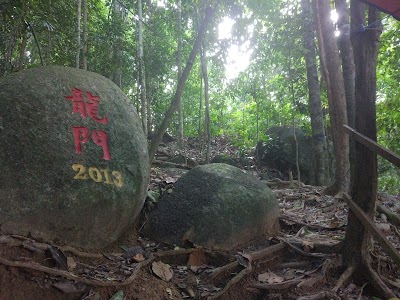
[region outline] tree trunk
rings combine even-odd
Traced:
[[[114,49],[114,61],[115,69],[113,78],[113,82],[118,86],[121,87],[122,85],[122,59],[123,51],[122,38],[121,34],[123,33],[117,32],[119,33],[115,36]],[[118,0],[114,0],[114,12],[113,14],[115,23],[113,24],[118,24],[119,27],[121,22],[121,21],[124,17],[124,14],[122,9],[121,8],[121,4]]]
[[[356,74],[355,85],[355,129],[362,134],[375,141],[376,141],[376,109],[375,105],[376,97],[376,67],[379,37],[380,33],[379,29],[380,23],[377,23],[377,26],[372,29],[361,32],[356,29],[351,38],[354,51],[354,58]],[[356,142],[355,173],[352,182],[352,198],[362,210],[373,219],[377,190],[377,167],[376,154],[364,146]],[[361,249],[369,246],[370,235],[354,214],[350,210],[349,215],[345,241],[344,262],[349,265],[354,262],[358,265],[362,264]],[[365,24],[365,5],[353,0],[351,10],[352,22],[357,28],[359,24]],[[379,20],[379,14],[375,9],[370,8],[368,19],[370,25]]]
[[[355,101],[355,70],[353,48],[350,39],[350,26],[348,14],[349,9],[346,0],[335,0],[336,9],[338,14],[338,22],[337,22],[340,33],[338,40],[338,46],[339,46],[342,64],[343,75],[346,100],[348,123],[349,127],[355,128],[355,113],[354,109]],[[349,144],[350,178],[354,178],[355,146],[355,141],[350,139]]]
[[[153,128],[152,107],[153,98],[152,97],[154,91],[151,79],[147,75],[146,80],[146,96],[147,118],[147,133],[148,135],[152,133]],[[148,28],[152,28],[153,24],[152,23],[153,8],[152,1],[148,0],[146,6],[147,4],[148,20]],[[147,31],[146,40],[146,45],[147,51],[151,51],[152,47],[151,46],[152,33],[149,29],[149,31]],[[144,66],[146,65],[144,62]]]
[[[81,0],[77,0],[77,40],[76,59],[76,68],[80,69],[80,60],[81,42],[81,35],[80,37],[81,31]]]
[[[139,55],[139,59],[140,81],[141,110],[142,126],[146,137],[148,133],[147,122],[147,106],[146,91],[145,68],[144,64],[143,45],[143,28],[142,24],[143,20],[142,13],[142,1],[138,0],[138,33]]]
[[[83,0],[83,44],[82,59],[83,69],[86,70],[87,70],[87,54],[88,44],[87,46],[88,41],[87,24],[87,0]]]
[[[24,61],[25,57],[25,53],[27,44],[27,30],[26,26],[23,26],[22,34],[22,38],[20,50],[19,54],[18,65],[18,71],[22,70],[23,68]]]
[[[206,13],[202,23],[190,54],[185,67],[179,80],[178,83],[175,94],[170,106],[167,111],[161,125],[152,141],[150,146],[149,153],[150,161],[152,161],[158,148],[160,142],[164,133],[168,126],[174,113],[177,109],[179,97],[181,97],[186,82],[188,78],[196,56],[199,51],[201,47],[202,43],[207,27],[211,20],[214,10],[210,7],[206,8]]]
[[[323,52],[325,59],[328,81],[327,86],[329,90],[328,95],[328,101],[330,110],[331,124],[333,136],[335,163],[335,182],[324,190],[325,193],[333,195],[343,191],[347,191],[349,187],[349,139],[343,129],[343,125],[347,125],[347,118],[345,92],[344,88],[343,77],[340,66],[340,62],[339,53],[334,32],[333,24],[330,18],[331,8],[328,0],[318,1],[314,0],[314,4],[318,10],[318,22],[320,25],[320,29],[323,48],[320,48],[320,52]]]
[[[200,87],[199,104],[199,114],[198,131],[198,137],[201,138],[202,136],[203,131],[202,128],[202,114],[203,106],[202,102],[203,94],[202,96],[203,88],[203,78],[201,70],[200,71]]]
[[[203,43],[200,55],[201,59],[201,66],[204,84],[205,109],[205,129],[207,141],[207,145],[205,162],[207,165],[210,161],[210,150],[211,140],[210,119],[209,97],[208,71],[207,70],[207,62],[204,43]]]
[[[317,63],[316,59],[314,33],[314,27],[311,2],[310,0],[302,0],[303,16],[303,42],[305,51],[304,55],[306,63],[308,88],[309,94],[309,105],[312,134],[312,143],[315,160],[315,175],[310,182],[319,186],[326,184],[327,170],[326,166],[327,162],[326,144],[326,140],[321,99],[320,94],[320,87],[318,77]]]
[[[382,29],[378,12],[374,7],[369,7],[367,30],[360,30],[359,24],[365,24],[365,5],[359,1],[351,0],[351,40],[354,52],[355,72],[355,129],[372,140],[376,141],[376,69],[379,40]],[[353,212],[349,211],[348,221],[343,250],[343,263],[354,268],[353,276],[357,279],[369,281],[379,293],[383,297],[387,299],[395,297],[393,292],[389,289],[372,268],[370,262],[371,235],[357,218]],[[375,205],[377,193],[377,159],[375,153],[359,143],[355,143],[356,156],[355,160],[354,177],[352,181],[352,197],[354,201],[370,218],[374,218]]]
[[[292,107],[291,111],[292,117],[292,127],[294,140],[295,154],[296,169],[298,186],[300,188],[301,179],[301,175],[299,165],[299,146],[296,133],[295,120],[295,108],[296,110],[295,95],[294,88],[291,71],[291,46],[289,43],[288,48],[288,72],[290,84],[290,88],[292,101]]]
[[[181,0],[177,0],[178,16],[178,68],[178,80],[181,76],[182,70],[182,15]],[[182,97],[180,97],[178,105],[178,148],[182,150],[183,144],[183,108]]]

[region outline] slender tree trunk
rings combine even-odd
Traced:
[[[256,102],[256,140],[258,143],[259,139],[259,120],[260,108],[260,104],[257,100]]]
[[[81,42],[81,5],[81,0],[77,0],[77,40],[76,59],[76,68],[80,69],[80,60]]]
[[[152,100],[153,102],[152,94],[153,92],[151,79],[147,76],[145,81],[146,87],[146,94],[145,92],[146,97],[147,117],[147,134],[151,134],[153,130],[152,106]],[[148,0],[147,2],[148,21],[148,25],[151,29],[152,25],[153,5],[151,4],[152,0]],[[146,45],[147,51],[151,51],[151,31],[147,31],[146,40]],[[146,65],[144,61],[144,66]]]
[[[331,8],[328,0],[318,1],[313,1],[318,10],[318,22],[320,25],[323,48],[319,51],[324,53],[326,65],[328,82],[327,87],[329,88],[328,99],[330,110],[331,124],[333,137],[335,160],[335,180],[333,184],[325,189],[324,192],[332,195],[349,189],[349,140],[343,129],[343,125],[347,125],[347,117],[345,93],[343,80],[343,76],[341,71],[339,53],[334,33],[334,28],[330,18]]]
[[[355,128],[355,69],[353,49],[350,39],[350,28],[348,6],[345,0],[335,0],[336,9],[338,14],[338,22],[337,22],[340,33],[338,40],[338,46],[339,46],[342,64],[343,75],[347,109],[348,123],[349,127]],[[356,155],[355,154],[355,141],[350,139],[349,144],[349,154],[351,181],[354,177],[354,164]]]
[[[324,124],[319,82],[315,49],[314,25],[313,21],[311,1],[309,0],[302,0],[303,16],[303,41],[305,53],[305,57],[307,72],[307,77],[309,96],[309,105],[312,134],[312,143],[315,160],[315,176],[311,179],[311,184],[315,184],[319,186],[326,184],[327,170],[326,166],[327,162],[326,147],[326,140]]]
[[[178,80],[181,76],[182,70],[182,15],[181,0],[177,0],[178,16],[178,21],[177,19],[178,25]],[[178,148],[182,150],[183,144],[183,106],[182,97],[180,97],[178,105]]]
[[[115,37],[114,48],[114,58],[115,70],[113,78],[113,82],[118,86],[121,87],[122,85],[122,62],[123,48],[122,41],[123,43],[122,35],[119,31],[118,33]],[[121,4],[118,0],[114,0],[114,11],[113,15],[114,19],[114,24],[118,24],[118,26],[120,26],[122,19],[123,21],[124,15],[123,11],[121,8]]]
[[[290,83],[291,96],[292,100],[292,104],[293,104],[291,112],[292,114],[292,126],[294,141],[295,150],[296,170],[297,175],[298,187],[300,187],[301,179],[301,177],[299,165],[299,146],[296,133],[295,118],[295,110],[296,106],[295,99],[295,95],[292,77],[291,70],[291,46],[289,43],[288,48],[288,71]]]
[[[198,137],[201,138],[202,136],[202,131],[203,133],[202,126],[202,114],[203,106],[202,102],[203,96],[202,91],[203,93],[203,79],[202,72],[200,69],[200,87],[199,104],[199,114],[198,131]]]
[[[24,61],[25,57],[25,53],[27,44],[27,29],[25,25],[26,24],[24,24],[22,32],[22,38],[20,50],[19,54],[18,65],[18,71],[22,70],[23,68]]]
[[[209,98],[208,72],[207,69],[207,62],[204,42],[200,51],[202,73],[204,82],[204,86],[205,106],[205,129],[207,140],[207,146],[205,162],[207,165],[210,161],[210,150],[211,140],[210,119]]]
[[[206,29],[212,18],[214,10],[210,7],[206,8],[206,13],[202,23],[190,54],[185,67],[183,70],[181,78],[179,79],[175,94],[170,106],[167,111],[161,125],[156,134],[150,146],[149,153],[150,161],[152,161],[158,148],[160,142],[164,133],[168,126],[170,122],[174,112],[177,110],[178,100],[181,96],[183,92],[183,89],[188,78],[196,56],[200,49],[202,44]]]
[[[83,69],[86,70],[87,70],[87,61],[88,43],[87,22],[87,0],[83,0],[83,44],[82,59]]]
[[[48,65],[50,64],[51,56],[51,45],[52,41],[51,36],[51,31],[52,30],[48,29],[47,36],[46,54],[46,59],[45,64]]]
[[[142,24],[143,20],[142,13],[142,1],[138,0],[138,34],[139,54],[139,58],[140,82],[141,110],[142,126],[146,137],[148,133],[147,122],[147,106],[146,91],[145,68],[144,64],[143,45],[143,28]]]

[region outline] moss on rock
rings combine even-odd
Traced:
[[[86,248],[101,248],[115,241],[126,228],[132,224],[142,207],[149,178],[149,166],[147,144],[138,116],[129,100],[116,85],[104,77],[94,73],[76,69],[52,66],[32,69],[10,75],[0,80],[0,167],[0,210],[1,230],[4,233],[30,234],[36,238],[59,241]]]
[[[145,232],[150,238],[171,244],[180,244],[184,239],[188,239],[197,244],[209,247],[228,249],[247,242],[259,236],[267,236],[276,233],[277,228],[278,206],[275,196],[271,190],[254,176],[245,173],[240,169],[226,164],[216,163],[197,167],[191,170],[177,181],[171,194],[167,194],[162,197],[157,208],[151,213]]]

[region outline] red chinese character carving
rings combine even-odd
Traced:
[[[92,95],[90,92],[87,92],[86,94],[89,101],[86,104],[86,106],[87,114],[95,121],[102,124],[107,124],[108,121],[106,116],[100,119],[100,118],[98,115],[98,107],[100,100],[100,98],[101,97]]]
[[[102,118],[99,117],[98,112],[98,108],[100,100],[99,96],[92,95],[90,92],[86,92],[86,96],[88,100],[85,104],[82,90],[75,88],[72,90],[73,96],[63,96],[68,100],[73,101],[73,113],[80,113],[83,118],[86,118],[87,115],[96,122],[103,124],[107,124],[108,120],[106,116]]]
[[[73,102],[73,113],[80,113],[83,118],[87,117],[86,116],[85,105],[82,91],[76,88],[75,87],[72,91],[73,95],[71,96],[63,96],[68,100],[69,100]]]
[[[75,150],[77,154],[82,154],[82,149],[81,144],[88,142],[89,138],[89,129],[85,127],[79,127],[73,126],[75,127],[72,127],[73,134],[75,145]]]
[[[85,127],[81,127],[73,126],[72,129],[74,139],[75,147],[75,151],[78,155],[83,153],[82,148],[82,144],[87,143],[90,137],[90,133],[89,129]],[[93,130],[91,137],[94,143],[98,146],[102,147],[103,153],[102,159],[107,160],[111,160],[111,157],[108,145],[108,137],[106,132],[101,130]]]
[[[95,144],[103,148],[103,154],[102,159],[107,160],[111,160],[111,156],[109,151],[107,139],[107,134],[105,131],[99,130],[94,130],[92,133],[92,139]]]

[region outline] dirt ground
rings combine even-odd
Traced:
[[[170,299],[227,299],[235,300],[298,299],[302,300],[323,299],[380,299],[368,281],[360,282],[345,281],[341,284],[340,277],[344,273],[337,250],[344,237],[348,210],[344,201],[323,195],[320,188],[307,186],[295,188],[277,180],[276,184],[269,182],[278,199],[281,210],[280,222],[281,232],[277,237],[262,237],[228,252],[202,248],[189,243],[185,247],[177,248],[144,239],[140,234],[141,225],[146,219],[146,207],[136,225],[115,244],[101,253],[84,252],[66,245],[53,245],[26,237],[0,235],[0,300],[22,299],[59,300],[109,300],[130,299],[147,300]],[[374,244],[371,251],[373,267],[396,296],[400,298],[400,270],[378,245]],[[376,224],[396,248],[400,250],[400,227],[387,221],[383,215],[376,213]],[[166,191],[179,178],[156,167],[152,171],[151,190]],[[382,197],[380,203],[398,213],[400,209],[398,197]],[[235,150],[219,140],[218,144],[225,147],[218,152],[227,153],[233,157]],[[249,172],[256,172],[247,164],[245,168]],[[186,156],[192,157],[198,154],[187,152]],[[172,154],[170,149],[163,154]]]

